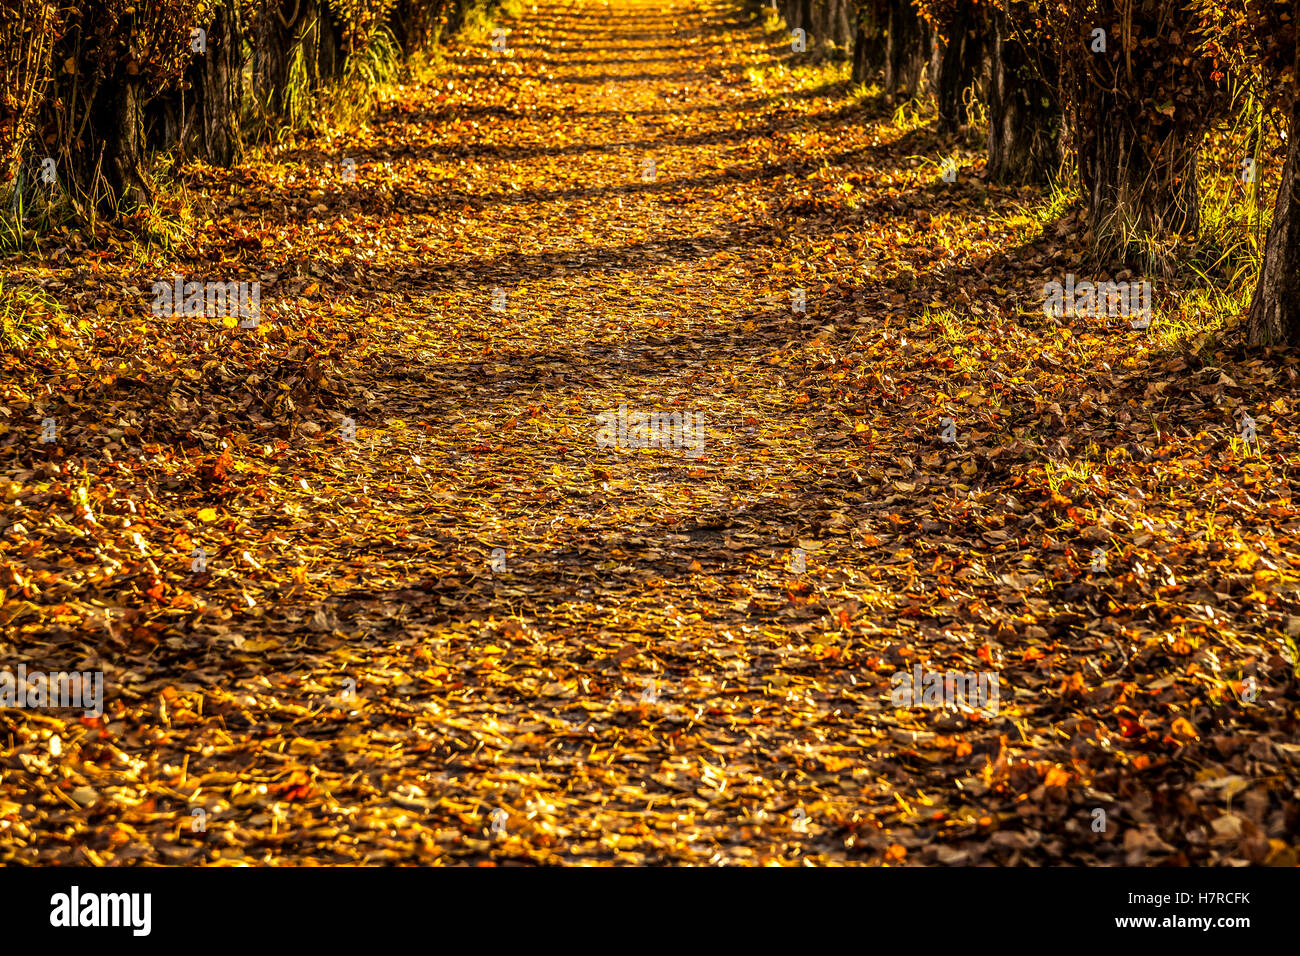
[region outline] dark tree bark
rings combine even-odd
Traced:
[[[859,21],[854,39],[852,73],[852,82],[857,83],[865,82],[884,66],[884,46],[883,37]]]
[[[294,23],[293,46],[300,47],[303,66],[306,75],[307,89],[315,91],[323,85],[322,66],[322,34],[326,29],[325,25],[329,23],[328,5],[322,0],[299,0],[300,15]],[[299,55],[295,49],[293,56]]]
[[[320,14],[317,51],[317,75],[323,81],[340,79],[343,75],[346,59],[346,52],[344,48],[343,25],[337,16],[332,5],[322,1],[319,6]],[[402,47],[404,56],[406,51]]]
[[[103,211],[109,213],[152,202],[152,189],[145,174],[143,121],[138,82],[123,74],[103,84],[91,108],[89,141],[99,144],[95,162],[108,193],[96,196]],[[85,183],[94,184],[94,170],[84,170],[79,178]]]
[[[969,111],[965,93],[976,81],[981,71],[985,47],[985,23],[971,0],[957,0],[953,20],[947,27],[948,41],[944,50],[937,80],[937,101],[941,132],[951,132],[968,123]]]
[[[1058,70],[1050,44],[1043,42],[1031,50],[1024,45],[1032,40],[1024,31],[1014,29],[1005,11],[993,9],[989,17],[991,68],[987,97],[989,116],[988,156],[987,170],[991,181],[997,183],[1044,183],[1059,166],[1062,119],[1055,79]]]
[[[854,36],[852,22],[852,14],[854,10],[854,5],[851,0],[833,0],[830,10],[829,25],[829,36],[837,47],[846,48],[852,43]]]
[[[855,9],[853,48],[852,80],[855,84],[864,82],[884,68],[886,47],[884,31],[885,17],[878,0],[859,0]]]
[[[1187,136],[1170,127],[1137,128],[1123,118],[1123,111],[1109,91],[1095,90],[1085,108],[1078,111],[1079,121],[1074,132],[1080,177],[1094,231],[1117,251],[1125,250],[1140,236],[1196,235],[1200,226],[1197,164],[1202,135]]]
[[[272,117],[288,117],[296,106],[291,100],[292,94],[307,94],[342,76],[347,55],[342,45],[342,28],[325,0],[278,0],[268,6],[268,15],[259,19],[254,45],[253,70],[253,88],[264,110]],[[301,61],[303,73],[299,84],[291,74],[294,61]]]
[[[230,166],[242,158],[241,114],[242,104],[242,24],[237,0],[221,0],[207,28],[206,51],[196,55],[186,70],[182,86],[156,99],[147,109],[150,146],[167,149],[179,144],[185,154],[200,157],[217,165]]]
[[[76,209],[83,214],[92,206],[105,217],[153,201],[146,160],[143,110],[153,89],[171,70],[152,75],[140,72],[140,65],[123,54],[122,40],[138,29],[133,10],[114,22],[107,38],[95,32],[104,17],[104,6],[84,4],[86,18],[70,21],[55,42],[54,63],[72,66],[56,71],[53,89],[41,107],[42,121],[49,141],[56,144],[59,182]],[[179,59],[170,65],[179,69]]]
[[[927,94],[937,99],[939,90],[939,82],[945,49],[945,44],[937,31],[933,29],[928,20],[923,20],[928,46],[928,57],[924,74],[925,82],[922,92]]]
[[[859,22],[856,28],[853,44],[851,82],[856,83],[863,83],[872,71],[871,64],[871,54],[872,38],[863,24]]]
[[[800,0],[798,15],[799,22],[797,26],[804,29],[808,35],[807,40],[809,48],[813,47],[815,31],[813,21],[812,0]]]
[[[197,64],[192,77],[192,87],[196,95],[196,116],[198,124],[196,148],[208,160],[222,166],[232,165],[242,158],[241,122],[243,53],[242,48],[242,26],[238,0],[225,0],[216,11],[208,38],[208,55]]]
[[[1232,106],[1228,86],[1216,79],[1216,62],[1189,39],[1197,23],[1185,0],[1143,0],[1142,4],[1115,0],[1098,0],[1113,18],[1106,45],[1088,42],[1095,18],[1094,9],[1059,5],[1064,21],[1061,28],[1072,41],[1060,45],[1062,101],[1068,105],[1072,139],[1095,252],[1101,258],[1118,258],[1168,275],[1177,265],[1170,254],[1180,240],[1197,235],[1201,223],[1196,160],[1208,130]]]
[[[1289,112],[1290,131],[1288,153],[1275,206],[1273,220],[1267,235],[1261,272],[1252,300],[1247,325],[1249,341],[1255,345],[1300,345],[1300,97],[1296,97]]]
[[[931,52],[930,31],[910,0],[893,0],[888,7],[886,30],[885,91],[888,103],[913,98],[921,93],[921,81]]]
[[[298,28],[304,17],[302,8],[305,4],[299,0],[278,0],[265,6],[267,15],[258,19],[258,34],[254,40],[253,84],[260,101],[271,116],[279,117],[286,115],[291,66],[298,37]]]
[[[411,7],[410,0],[397,0],[389,12],[387,24],[393,34],[404,57],[409,57],[422,45],[419,39],[420,26],[417,22],[417,15]]]

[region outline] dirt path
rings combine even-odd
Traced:
[[[510,24],[506,51],[463,46],[434,81],[402,91],[364,134],[298,148],[232,173],[195,174],[211,213],[176,262],[106,264],[56,257],[42,283],[88,312],[137,313],[154,275],[261,276],[268,322],[251,335],[216,324],[151,326],[137,354],[115,337],[116,381],[50,365],[51,392],[13,386],[6,398],[28,420],[59,416],[62,444],[13,466],[25,512],[9,511],[8,588],[29,602],[7,616],[28,667],[101,667],[108,683],[102,721],[13,710],[1,812],[5,858],[70,862],[829,862],[1096,862],[1202,849],[1164,775],[1217,734],[1216,778],[1250,771],[1241,705],[1173,704],[1185,652],[1143,644],[1175,611],[1216,601],[1193,592],[1115,621],[1088,617],[1108,594],[1085,565],[1104,516],[1061,525],[1038,457],[1080,395],[1061,384],[1067,360],[1098,382],[1101,348],[1011,319],[1042,258],[1010,221],[1016,196],[939,178],[933,134],[878,104],[773,68],[777,43],[725,5],[579,2],[539,5]],[[915,667],[994,678],[997,708],[894,707],[890,679]],[[637,447],[641,413],[663,414],[662,447]],[[1149,569],[1113,581],[1116,595],[1162,587]],[[1114,472],[1115,496],[1129,500],[1149,472]],[[1253,812],[1263,834],[1285,809],[1266,795]],[[1094,406],[1082,437],[1123,428]],[[926,311],[938,298],[963,316],[958,330]],[[1142,391],[1116,363],[1110,387]]]

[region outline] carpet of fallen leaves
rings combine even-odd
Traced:
[[[0,359],[0,658],[7,669],[104,671],[104,717],[59,710],[0,710],[0,861],[69,864],[405,863],[1294,864],[1300,814],[1293,639],[1299,630],[1296,359],[1218,345],[1167,348],[1149,333],[1042,316],[1042,282],[1082,269],[1077,223],[1016,218],[1032,193],[986,185],[978,148],[940,140],[933,126],[783,66],[782,42],[726,4],[576,1],[540,4],[508,23],[508,50],[462,42],[427,79],[390,91],[377,118],[356,132],[303,139],[233,171],[191,167],[184,175],[194,218],[173,252],[46,240],[44,256],[8,259],[8,283],[42,288],[52,302],[45,341]],[[151,283],[178,273],[198,280],[262,280],[262,324],[151,315]],[[624,404],[632,411],[695,411],[708,421],[704,454],[597,446],[595,415]],[[892,706],[889,677],[912,668],[998,673],[998,714]],[[1243,410],[1258,422],[1258,448],[1237,438]],[[938,162],[956,147],[961,174],[945,183]],[[57,420],[57,441],[41,442],[44,418]]]

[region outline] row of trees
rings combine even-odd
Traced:
[[[1201,225],[1197,161],[1208,131],[1247,103],[1265,110],[1288,136],[1288,151],[1249,321],[1250,336],[1255,343],[1300,343],[1300,67],[1296,39],[1300,0],[856,0],[853,48],[854,80],[880,77],[891,102],[932,95],[944,131],[966,126],[973,94],[979,97],[987,116],[988,176],[997,183],[1043,183],[1065,166],[1076,176],[1092,228],[1105,255],[1129,257],[1146,240],[1162,241],[1196,234]],[[838,10],[837,0],[773,0],[789,24],[814,31]],[[1256,155],[1245,155],[1241,163],[1253,173]]]
[[[933,94],[944,130],[966,126],[974,92],[983,101],[988,123],[988,174],[995,182],[1039,183],[1056,174],[1067,151],[1095,232],[1108,252],[1127,255],[1142,240],[1194,235],[1200,225],[1197,159],[1208,130],[1247,98],[1269,109],[1281,128],[1295,133],[1300,106],[1296,34],[1300,0],[772,0],[789,24],[818,39],[853,45],[854,77],[880,76],[891,101]],[[108,213],[151,200],[147,155],[152,149],[172,149],[225,166],[238,160],[246,137],[266,137],[302,118],[316,92],[426,47],[488,0],[0,0],[0,186],[19,193],[56,182],[72,203]],[[1250,318],[1251,336],[1256,341],[1300,343],[1300,135],[1292,135]]]
[[[787,25],[793,29],[803,29],[809,37],[846,48],[853,40],[858,8],[854,0],[783,0],[779,3],[773,0],[771,6],[780,11]]]
[[[91,206],[108,215],[152,199],[147,157],[151,150],[179,149],[184,155],[227,166],[239,160],[245,141],[272,136],[278,127],[300,124],[316,93],[385,62],[394,62],[436,42],[440,36],[459,27],[473,8],[492,6],[492,0],[0,0],[0,188],[21,198],[55,182],[75,207]]]

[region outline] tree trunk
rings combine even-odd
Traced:
[[[1079,171],[1094,234],[1103,252],[1128,258],[1136,239],[1143,236],[1165,237],[1195,235],[1199,230],[1199,194],[1196,168],[1202,136],[1180,137],[1170,127],[1137,130],[1126,118],[1113,93],[1095,89],[1078,113],[1074,133]]]
[[[1267,235],[1262,267],[1251,305],[1247,325],[1249,341],[1253,345],[1300,345],[1300,95],[1291,106],[1288,153],[1275,206],[1273,220]]]
[[[1059,149],[1062,120],[1055,84],[1048,81],[1057,71],[1053,52],[1047,43],[1038,44],[1034,50],[1026,50],[1023,41],[1030,39],[1023,31],[1014,30],[1005,12],[993,9],[990,16],[990,42],[992,49],[992,64],[987,96],[989,116],[988,157],[987,169],[990,181],[997,183],[1044,183],[1059,166]]]
[[[235,0],[225,0],[216,11],[208,38],[208,55],[201,60],[199,75],[195,77],[196,105],[198,112],[198,150],[211,162],[228,167],[242,159],[241,119],[243,54],[239,3]]]
[[[95,196],[102,211],[109,214],[152,202],[152,189],[145,176],[142,119],[138,83],[128,76],[121,75],[106,79],[91,109],[89,142],[101,144],[95,155],[106,191],[96,190]],[[88,171],[82,180],[95,189],[93,169]]]
[[[855,33],[856,5],[853,0],[839,0],[838,17],[836,23],[837,36],[835,41],[842,47],[847,47],[853,42]]]
[[[885,18],[879,6],[879,0],[858,0],[855,11],[855,33],[853,41],[853,57],[852,80],[855,84],[865,82],[878,71],[884,68],[886,51]]]
[[[241,119],[242,99],[242,34],[238,0],[220,0],[206,29],[206,50],[196,54],[185,71],[183,86],[157,98],[147,108],[149,145],[164,150],[180,144],[183,154],[200,157],[217,165],[230,166],[242,157]]]
[[[322,35],[325,30],[324,25],[328,18],[327,12],[322,9],[323,4],[315,0],[299,0],[300,14],[294,24],[293,44],[301,48],[301,56],[308,90],[314,91],[322,87],[321,55],[322,51]]]
[[[337,19],[332,5],[322,4],[320,10],[319,40],[317,46],[317,76],[324,80],[336,80],[342,77],[346,61],[346,57],[342,42],[342,27]],[[403,45],[402,50],[405,55],[410,55]],[[411,30],[412,24],[407,23],[407,30]]]
[[[953,132],[967,123],[969,110],[965,96],[966,92],[976,81],[983,61],[985,41],[983,21],[971,0],[956,0],[954,18],[947,28],[948,40],[939,69],[937,83],[937,94],[940,131]]]
[[[410,0],[397,0],[389,12],[387,23],[397,42],[404,57],[410,57],[423,43],[422,33],[424,26],[424,19],[422,13],[413,8]]]
[[[884,66],[884,45],[881,41],[881,37],[859,21],[856,30],[853,49],[852,83],[863,83],[878,70]]]
[[[925,83],[921,92],[937,98],[939,86],[939,80],[945,49],[945,45],[938,32],[932,28],[927,20],[923,20],[928,51],[926,67],[924,75]]]
[[[281,117],[286,114],[289,104],[288,100],[290,69],[296,44],[296,27],[302,18],[299,0],[279,0],[267,6],[267,16],[259,18],[259,30],[254,42],[254,83],[260,101],[271,116]],[[288,20],[296,10],[299,14],[293,21]]]
[[[931,51],[929,30],[910,0],[894,0],[888,6],[885,69],[885,91],[887,100],[891,105],[897,100],[907,100],[920,94],[922,77]]]
[[[445,29],[448,34],[453,34],[460,28],[463,15],[463,4],[462,0],[453,0],[447,15],[447,19],[445,25]]]

